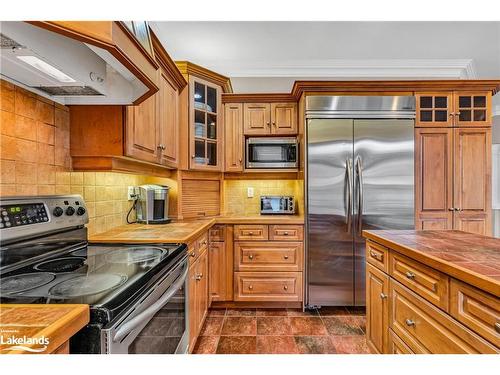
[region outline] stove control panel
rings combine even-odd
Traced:
[[[88,223],[88,213],[83,198],[79,195],[69,195],[65,196],[13,197],[4,198],[0,198],[0,225],[2,241],[20,238],[27,236],[39,235],[56,230],[74,227],[80,227]]]
[[[25,203],[27,204],[5,205],[0,207],[0,228],[6,228],[24,225],[27,225],[45,222],[49,221],[46,208],[43,203]]]

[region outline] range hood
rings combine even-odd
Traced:
[[[67,37],[24,22],[0,22],[1,49],[0,54],[0,68],[1,78],[62,104],[70,105],[95,104],[112,104],[127,105],[132,104],[145,95],[150,89],[108,51],[72,38]]]

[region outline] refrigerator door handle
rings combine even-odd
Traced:
[[[356,160],[356,172],[358,180],[358,208],[357,213],[358,211],[357,222],[357,229],[360,236],[362,232],[362,226],[363,204],[363,188],[362,165],[361,158],[359,155]]]
[[[347,200],[347,204],[345,204],[346,208],[346,217],[347,233],[351,233],[352,221],[352,215],[353,193],[353,178],[352,159],[347,157],[346,162],[347,185],[347,195],[346,193]]]

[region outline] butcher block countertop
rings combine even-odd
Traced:
[[[364,237],[387,247],[402,254],[476,287],[497,296],[500,296],[500,239],[454,230],[431,231],[399,230],[369,230],[363,232]]]
[[[48,354],[54,352],[89,322],[89,306],[82,304],[0,304],[0,354],[14,354],[33,353]],[[12,343],[12,337],[17,339],[25,337],[28,339],[37,339],[38,342],[24,343]],[[43,337],[49,340],[46,349],[42,339]],[[24,346],[29,349],[24,350],[19,346]]]
[[[304,224],[304,217],[296,215],[270,215],[266,216],[224,216],[204,219],[173,221],[168,224],[131,224],[119,226],[105,232],[90,236],[88,240],[92,242],[109,243],[119,243],[123,242],[134,243],[186,243],[193,240],[211,227],[216,224]]]

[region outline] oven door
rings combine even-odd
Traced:
[[[189,339],[187,317],[187,283],[188,263],[186,257],[180,263],[161,278],[129,309],[101,331],[101,344],[102,352],[108,354],[164,354],[187,353]]]
[[[295,168],[298,166],[297,159],[297,142],[296,138],[248,138],[246,146],[246,169],[271,168]]]

